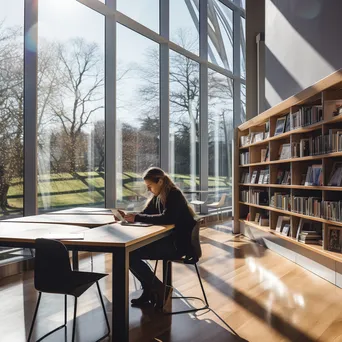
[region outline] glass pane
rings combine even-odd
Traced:
[[[245,19],[241,17],[240,38],[241,36],[240,47],[240,69],[241,77],[245,79],[246,77],[246,26],[245,28],[246,23]]]
[[[234,0],[235,3],[240,7],[244,9],[246,9],[246,0]]]
[[[117,10],[123,13],[141,24],[158,33],[159,33],[159,0],[117,0]]]
[[[0,126],[0,219],[8,218],[8,215],[13,215],[22,216],[23,204],[23,69],[23,50],[24,0],[14,0],[2,5],[0,15]]]
[[[117,202],[119,207],[137,211],[142,209],[146,201],[147,192],[141,177],[144,170],[151,166],[159,166],[159,137],[160,133],[159,80],[159,45],[141,35],[118,24],[117,29],[117,59],[118,63],[117,78],[117,135],[116,139],[117,165]]]
[[[208,55],[209,61],[227,69],[233,71],[233,11],[224,5],[218,0],[208,0]]]
[[[200,139],[199,122],[199,64],[196,62],[184,56],[173,51],[170,51],[170,173],[178,185],[183,190],[195,190],[199,183],[199,143]]]
[[[193,1],[181,0],[171,0],[170,3],[170,40],[186,49],[196,54],[199,54],[199,13],[198,2]]]
[[[232,143],[234,135],[233,124],[233,80],[209,69],[208,80],[209,84],[208,101],[208,132],[209,154],[208,156],[209,166],[208,175],[209,173],[208,189],[211,191],[209,195],[209,203],[219,200],[223,194],[227,194],[226,205],[230,207],[232,204]]]
[[[38,172],[39,176],[38,187],[38,203],[40,212],[58,209],[75,205],[104,206],[104,163],[103,159],[104,147],[103,135],[104,129],[104,17],[96,12],[75,1],[69,0],[45,0],[39,1],[38,102]]]
[[[241,99],[241,116],[240,114],[241,123],[244,123],[246,120],[246,86],[243,84],[241,84],[241,95],[240,93]]]

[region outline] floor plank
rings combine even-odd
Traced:
[[[211,308],[232,328],[228,329],[213,312],[204,312],[193,315],[164,316],[149,306],[142,309],[130,307],[130,342],[174,342],[195,341],[199,342],[260,341],[342,341],[342,290],[286,259],[243,237],[232,235],[230,221],[219,225],[201,229],[201,239],[203,254],[199,267]],[[6,278],[0,281],[0,331],[1,341],[17,342],[26,341],[35,306],[37,295],[33,285],[33,272],[27,272],[21,275]],[[79,298],[78,313],[77,340],[83,342],[94,341],[106,331],[103,316],[95,286]],[[41,307],[37,319],[34,340],[63,322],[63,296],[45,294],[42,298]],[[174,279],[175,293],[179,292],[184,295],[201,296],[201,291],[193,266],[174,265]],[[46,341],[55,342],[71,340],[73,300],[71,297],[68,301],[68,327],[66,332],[62,330],[48,337]],[[111,256],[107,254],[94,254],[94,271],[110,273],[111,267]],[[111,276],[104,278],[100,283],[109,316],[111,315]],[[130,275],[130,297],[136,297],[140,294],[139,283]],[[90,258],[85,254],[80,262],[81,270],[91,270]],[[182,301],[174,301],[172,309],[176,310],[187,306]]]

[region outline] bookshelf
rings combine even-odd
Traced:
[[[335,271],[339,268],[341,275],[338,286],[342,287],[342,118],[342,69],[341,69],[239,126],[235,133],[236,145],[235,149],[234,216],[234,231],[245,233],[247,228],[282,242],[282,246],[297,251],[308,250],[311,257],[320,256],[340,265],[329,267]],[[290,226],[289,233],[276,231],[280,221],[279,216],[288,217]],[[267,175],[267,182],[260,181],[260,174]],[[265,139],[252,140],[262,132]],[[262,225],[255,221],[256,217],[264,218]],[[303,229],[304,224],[311,229]],[[310,238],[316,235],[316,239]]]

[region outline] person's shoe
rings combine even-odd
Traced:
[[[157,310],[163,310],[163,309],[169,302],[170,301],[173,289],[172,287],[168,286],[167,286],[165,290],[165,286],[161,286],[158,290],[156,289],[151,291],[151,302]]]
[[[132,299],[131,301],[131,305],[134,306],[139,307],[150,303],[151,301],[151,295],[149,291],[145,290],[144,290],[142,294],[139,298]]]

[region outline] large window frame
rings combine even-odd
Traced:
[[[116,24],[118,23],[154,41],[160,45],[160,109],[161,113],[160,122],[160,165],[164,170],[169,171],[170,161],[168,148],[169,144],[169,53],[170,49],[197,62],[200,68],[200,190],[208,190],[208,69],[213,70],[233,80],[234,94],[233,93],[234,108],[233,126],[237,127],[241,122],[241,103],[240,88],[247,83],[240,75],[240,33],[241,17],[245,18],[245,10],[236,5],[232,0],[218,0],[233,11],[233,72],[208,61],[208,53],[207,0],[199,0],[199,55],[194,54],[169,40],[170,34],[169,30],[170,0],[159,0],[160,16],[160,35],[116,10],[116,0],[108,0],[104,3],[98,0],[76,0],[80,3],[105,16],[105,134],[105,146],[115,146],[116,116]],[[43,0],[25,0],[25,32],[24,55],[25,68],[24,81],[25,106],[24,111],[24,141],[25,145],[24,156],[24,215],[34,215],[38,212],[37,201],[37,83],[38,2]],[[106,148],[105,155],[105,203],[106,207],[114,207],[116,203],[116,164],[115,148]]]

